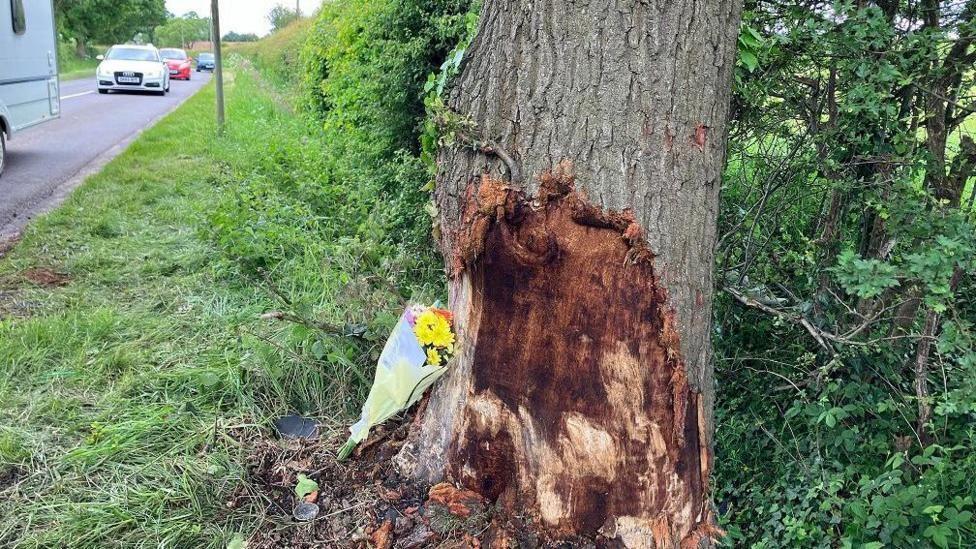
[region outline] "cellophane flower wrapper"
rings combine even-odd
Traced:
[[[339,453],[338,459],[342,460],[348,457],[359,443],[365,440],[371,428],[379,424],[416,403],[424,393],[448,368],[427,364],[427,355],[417,338],[411,325],[416,314],[416,306],[406,310],[399,320],[386,343],[378,361],[373,383],[359,420],[350,427],[350,437]]]

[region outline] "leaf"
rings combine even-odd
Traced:
[[[235,533],[231,540],[227,543],[226,549],[246,549],[247,545],[246,541],[244,537],[241,533]]]
[[[939,547],[944,548],[948,548],[948,538],[946,530],[943,526],[934,525],[927,527],[922,534],[930,538]]]
[[[932,515],[937,515],[942,512],[945,506],[939,505],[931,505],[923,509],[923,514]]]
[[[318,483],[303,474],[298,474],[298,481],[294,490],[299,498],[304,500],[305,496],[319,489]]]
[[[758,59],[756,55],[750,51],[746,50],[740,50],[739,58],[743,65],[749,72],[753,72],[757,68],[758,64]]]
[[[321,340],[316,340],[313,344],[311,348],[311,352],[316,359],[321,360],[326,356],[326,350],[325,346]]]

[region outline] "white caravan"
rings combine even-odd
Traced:
[[[22,129],[59,117],[60,112],[59,86],[57,64],[57,44],[52,0],[0,0],[0,175],[5,163],[6,141]]]

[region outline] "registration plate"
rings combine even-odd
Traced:
[[[179,73],[179,71],[177,70],[170,70],[170,74],[173,75],[175,75]]]
[[[118,78],[118,82],[121,83],[131,83],[138,84],[141,80],[137,77],[119,76]]]

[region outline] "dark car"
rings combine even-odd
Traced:
[[[213,53],[200,53],[197,58],[196,72],[200,72],[204,70],[213,71],[215,70],[215,59]]]

